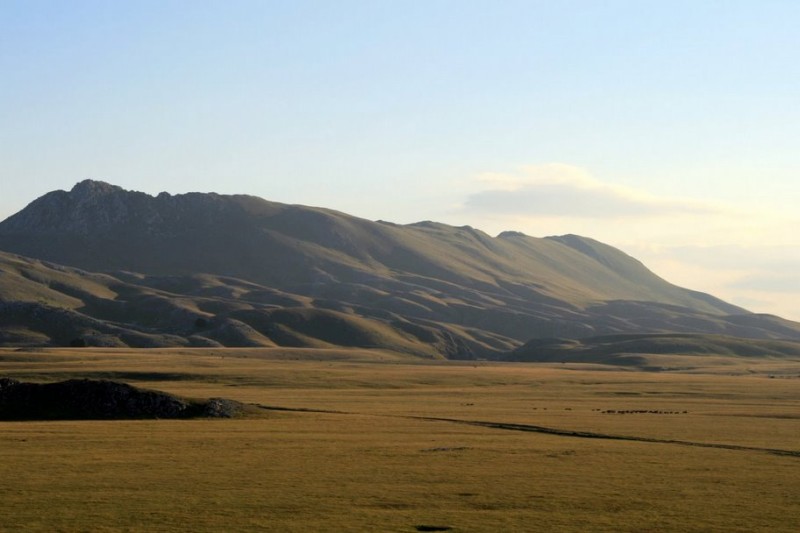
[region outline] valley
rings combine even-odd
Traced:
[[[427,221],[405,225],[362,219],[328,209],[281,204],[243,195],[198,194],[152,196],[88,179],[69,190],[48,193],[0,224],[0,374],[7,398],[17,398],[0,427],[0,530],[6,531],[610,531],[795,531],[800,485],[800,324],[776,316],[753,313],[709,295],[669,284],[622,251],[589,238],[572,235],[533,238],[511,230],[492,237],[468,226],[456,227]]]
[[[800,2],[484,1],[0,1],[0,524],[0,533],[800,533],[800,149]]]

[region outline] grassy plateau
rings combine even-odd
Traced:
[[[598,531],[797,531],[800,519],[800,360],[696,357],[679,372],[646,372],[602,365],[422,361],[376,350],[248,349],[0,349],[0,376],[43,382],[79,377],[112,379],[192,398],[222,397],[263,406],[256,413],[235,419],[110,421],[0,422],[0,531],[6,531]]]

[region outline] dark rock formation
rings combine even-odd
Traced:
[[[191,402],[166,393],[139,389],[128,384],[104,380],[76,379],[47,384],[27,383],[8,378],[0,378],[0,420],[54,420],[180,418],[207,417],[231,417],[241,412],[243,406],[237,402],[223,399],[212,399],[205,402]]]

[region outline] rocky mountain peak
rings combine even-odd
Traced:
[[[85,235],[92,233],[103,233],[120,224],[132,222],[134,218],[140,218],[152,197],[140,192],[131,192],[105,182],[88,179],[78,183],[69,191],[60,190],[51,192],[35,200],[24,209],[1,223],[0,226],[4,231],[21,232]]]
[[[34,201],[21,211],[4,221],[0,222],[0,233],[71,236],[84,238],[107,237],[117,240],[137,235],[143,238],[148,235],[172,235],[187,231],[191,227],[205,231],[217,224],[227,224],[243,211],[235,198],[209,193],[193,193],[173,195],[164,192],[156,196],[130,190],[98,180],[86,179],[78,183],[68,191],[60,190],[51,192]]]
[[[71,189],[70,194],[82,197],[88,197],[105,195],[116,192],[125,192],[121,187],[110,184],[106,182],[89,179],[87,179],[78,183]]]

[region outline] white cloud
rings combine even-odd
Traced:
[[[566,164],[546,164],[524,167],[517,173],[488,173],[478,176],[476,180],[481,189],[468,195],[463,206],[465,210],[478,213],[490,213],[508,216],[607,219],[679,215],[706,215],[725,211],[722,207],[683,198],[662,198],[637,189],[601,182],[582,169]]]

